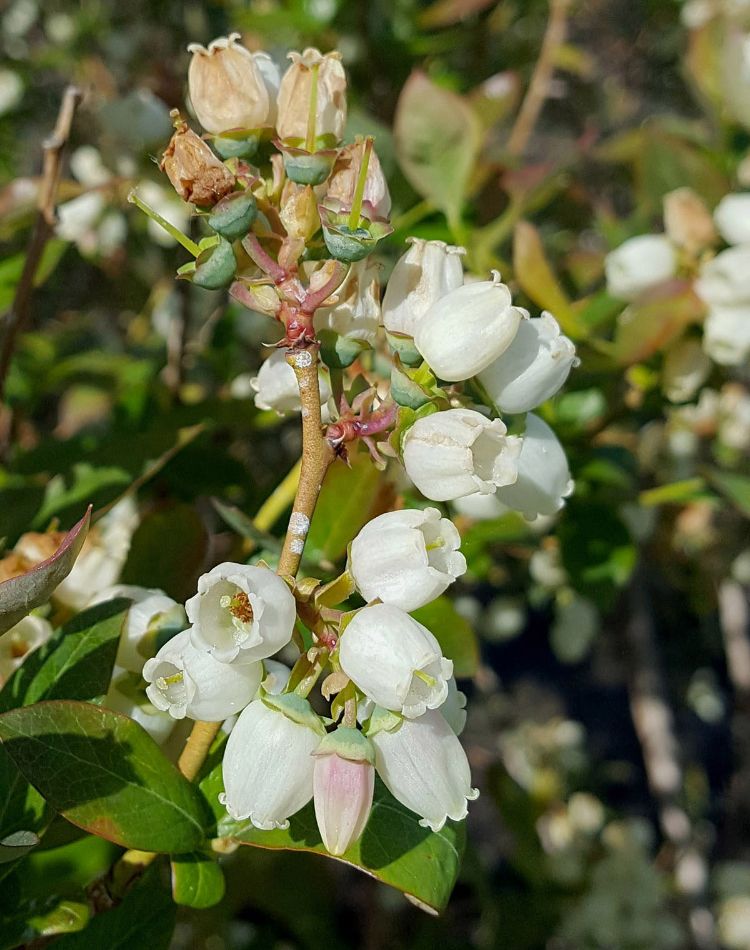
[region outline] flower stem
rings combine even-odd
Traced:
[[[361,162],[351,210],[349,215],[348,226],[350,230],[354,230],[358,228],[361,215],[361,210],[367,176],[368,167],[373,146],[373,136],[367,136],[364,142]]]
[[[214,722],[196,721],[194,724],[185,746],[178,760],[178,767],[181,773],[190,781],[195,779],[221,726],[221,722]]]
[[[310,153],[315,151],[316,132],[318,81],[319,65],[317,64],[311,67],[312,74],[311,79],[310,98],[305,146],[306,151]]]
[[[295,374],[300,391],[303,447],[299,483],[277,571],[280,575],[295,576],[298,570],[306,537],[326,472],[334,457],[334,451],[324,437],[321,420],[320,394],[318,372],[319,346],[315,344],[303,349],[293,350],[287,354],[287,359]]]
[[[199,245],[193,241],[140,198],[137,194],[135,190],[131,190],[127,197],[128,202],[134,204],[150,218],[158,224],[196,258],[201,252]]]

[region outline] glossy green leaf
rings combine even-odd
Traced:
[[[23,856],[39,844],[39,837],[32,831],[21,830],[7,835],[0,840],[0,864],[14,861]]]
[[[0,716],[0,741],[21,772],[47,800],[53,808],[79,827],[126,847],[152,851],[184,853],[193,850],[202,842],[207,818],[196,790],[166,758],[154,740],[138,725],[127,717],[91,704],[71,701],[48,701],[7,712]]]
[[[454,674],[458,677],[470,677],[476,674],[479,660],[479,650],[477,638],[469,622],[457,612],[451,599],[446,596],[440,596],[435,600],[413,612],[412,616],[430,630],[439,642],[444,655],[454,662]]]
[[[476,114],[462,97],[436,85],[423,72],[415,71],[406,82],[399,98],[395,119],[395,138],[398,161],[406,177],[417,192],[443,211],[452,227],[460,223],[461,213],[481,142],[481,124]]]
[[[77,934],[66,935],[56,940],[54,946],[63,950],[135,950],[168,950],[175,924],[177,907],[161,884],[158,867],[152,867],[137,885],[128,892],[121,904],[110,910],[95,916],[84,930]]]
[[[223,899],[225,888],[224,874],[217,861],[200,852],[172,857],[171,861],[172,877],[172,894],[174,901],[178,904],[200,909],[213,906]]]
[[[378,779],[376,783],[372,813],[362,836],[339,860],[402,892],[426,911],[437,914],[445,908],[457,878],[465,844],[465,822],[448,822],[438,834],[419,826],[418,817],[395,800]],[[261,831],[248,824],[233,821],[218,802],[218,796],[223,789],[221,768],[218,764],[199,785],[216,812],[219,836],[232,838],[242,844],[263,848],[313,852],[331,858],[321,842],[312,802],[291,818],[289,828],[285,830]]]
[[[351,459],[351,468],[341,463],[334,463],[327,473],[310,528],[305,551],[307,558],[311,560],[335,562],[345,554],[347,546],[363,526],[369,520],[382,474],[375,467],[368,453],[361,452]]]
[[[84,516],[66,535],[54,555],[20,576],[11,578],[0,584],[0,635],[10,629],[32,610],[47,601],[57,586],[65,579],[72,569],[85,539],[90,521],[91,509],[89,508]]]
[[[127,560],[122,573],[122,583],[162,589],[170,596],[179,601],[183,601],[194,593],[198,575],[204,562],[208,541],[208,534],[202,520],[194,507],[187,504],[174,504],[154,510],[143,518],[133,537]]]
[[[44,700],[58,699],[93,700],[107,693],[122,630],[130,603],[124,597],[90,608],[75,617],[54,634],[48,642],[30,655],[9,679],[0,692],[0,713],[18,706],[25,706]]]
[[[683,504],[695,500],[700,497],[705,496],[706,488],[705,480],[701,476],[663,485],[641,492],[639,496],[639,503],[647,507],[651,507],[663,504]]]

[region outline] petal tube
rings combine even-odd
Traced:
[[[315,811],[318,827],[327,850],[333,855],[340,856],[361,836],[370,814],[373,798],[375,769],[368,761],[352,761],[333,753],[315,757],[313,781]]]

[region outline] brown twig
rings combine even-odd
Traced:
[[[629,698],[632,718],[641,747],[649,786],[656,802],[661,832],[673,851],[673,865],[676,887],[683,899],[693,947],[697,950],[714,950],[717,946],[714,920],[707,900],[708,866],[690,818],[683,805],[684,781],[673,717],[661,674],[653,620],[653,608],[645,569],[639,567],[634,574],[630,588],[630,613],[625,625],[630,665]]]
[[[733,688],[733,709],[731,725],[734,768],[727,788],[722,832],[719,847],[723,858],[746,860],[749,848],[747,830],[750,817],[750,605],[747,592],[738,582],[724,579],[720,584],[718,594],[719,616],[726,658],[727,672]]]
[[[509,137],[506,148],[511,155],[520,156],[525,150],[545,101],[549,94],[551,81],[555,69],[557,52],[564,43],[567,35],[567,25],[568,15],[572,0],[550,0],[550,13],[539,57],[533,71],[530,83]]]
[[[305,540],[326,472],[334,457],[333,450],[324,437],[321,418],[320,394],[318,374],[319,348],[316,344],[303,349],[294,349],[287,355],[287,359],[295,374],[299,387],[301,403],[303,448],[300,479],[278,567],[278,574],[296,576],[304,547]]]
[[[55,127],[52,134],[43,144],[44,157],[40,188],[37,205],[38,209],[21,276],[7,320],[0,351],[0,402],[3,398],[6,378],[18,335],[25,327],[28,319],[35,278],[47,243],[54,231],[56,221],[55,202],[61,171],[63,153],[69,138],[76,109],[83,96],[82,91],[74,86],[68,86],[64,92]]]

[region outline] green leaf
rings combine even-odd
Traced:
[[[335,462],[328,470],[310,527],[305,553],[310,560],[335,562],[345,554],[347,546],[369,519],[378,491],[381,475],[366,452],[361,452],[351,458],[351,467]]]
[[[0,313],[6,311],[12,304],[25,262],[26,253],[23,252],[6,258],[0,262]],[[68,246],[67,242],[58,239],[54,239],[47,242],[36,270],[33,283],[34,287],[40,287],[53,272]]]
[[[448,822],[438,834],[420,826],[416,815],[398,803],[377,778],[373,806],[368,823],[360,839],[338,860],[365,872],[381,882],[401,891],[428,912],[438,913],[445,908],[458,875],[465,844],[465,822]],[[199,785],[216,810],[219,834],[244,844],[262,848],[313,852],[331,858],[321,841],[312,802],[291,818],[289,828],[285,830],[261,831],[245,823],[234,822],[218,803],[218,796],[223,790],[220,764]]]
[[[202,520],[194,507],[187,504],[172,504],[153,511],[145,516],[134,534],[126,563],[122,573],[122,584],[160,588],[177,601],[183,601],[194,593],[197,579],[204,561],[208,543],[208,534]]]
[[[435,85],[423,72],[415,71],[406,82],[399,98],[395,119],[395,137],[397,157],[405,176],[417,192],[444,212],[452,229],[460,225],[461,213],[482,139],[481,124],[476,114],[463,98],[455,93]]]
[[[477,671],[479,658],[479,649],[476,636],[469,622],[456,611],[451,599],[445,596],[441,596],[428,604],[412,612],[412,616],[431,631],[441,645],[443,655],[454,662],[454,672],[457,677],[473,677]]]
[[[750,477],[734,473],[711,469],[706,473],[709,479],[720,492],[733,503],[738,510],[750,519]]]
[[[24,776],[47,800],[53,808],[74,824],[125,847],[151,851],[183,853],[194,850],[203,840],[207,818],[196,790],[166,758],[154,740],[138,725],[127,717],[91,704],[71,701],[47,701],[7,712],[0,716],[0,738],[5,749]]]
[[[122,903],[114,909],[95,916],[84,930],[77,934],[68,934],[56,940],[54,946],[63,950],[91,950],[95,948],[115,950],[165,950],[169,947],[175,924],[177,908],[160,882],[158,867],[152,867],[137,885],[127,893]]]
[[[0,864],[14,861],[23,856],[39,844],[39,838],[33,831],[21,830],[7,835],[0,840]]]
[[[94,500],[97,495],[113,487],[128,485],[132,479],[128,472],[117,466],[105,466],[95,467],[84,461],[74,464],[70,477],[72,483],[67,487],[65,479],[62,475],[55,476],[48,482],[44,503],[34,520],[33,525],[36,529],[45,529],[52,517],[60,514],[73,505],[77,505],[85,501]]]
[[[172,894],[174,901],[178,904],[198,909],[208,908],[218,903],[223,898],[225,891],[225,882],[223,872],[217,861],[200,852],[172,857],[171,861],[172,875]]]
[[[542,308],[551,311],[555,316],[564,332],[578,339],[585,335],[585,329],[558,281],[546,257],[539,233],[533,225],[525,221],[518,221],[514,232],[513,257],[514,275],[520,286],[533,302]]]
[[[0,713],[16,707],[51,699],[93,700],[106,694],[110,681],[122,630],[130,604],[128,600],[120,598],[91,608],[75,617],[53,635],[47,643],[31,654],[9,679],[0,692]]]
[[[54,555],[23,574],[0,583],[0,635],[9,630],[32,610],[47,601],[55,589],[68,575],[72,569],[85,539],[89,526],[91,511],[90,506],[83,518],[68,532]]]
[[[648,507],[652,507],[664,504],[682,504],[696,500],[701,497],[705,497],[706,484],[703,478],[696,477],[663,485],[643,491],[639,495],[639,504]]]

